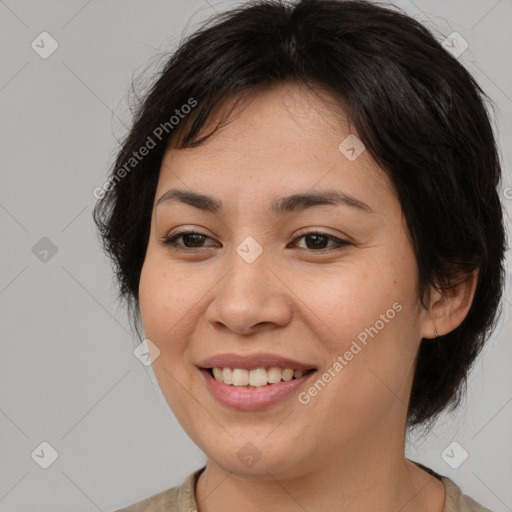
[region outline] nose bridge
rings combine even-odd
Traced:
[[[268,259],[269,251],[265,251],[262,245],[255,238],[248,236],[243,239],[228,258],[228,263],[230,270],[221,286],[223,293],[232,295],[232,297],[247,303],[258,302],[264,300],[263,294],[268,293],[269,288],[262,285],[268,281],[268,276],[266,276],[266,267],[269,263]],[[240,306],[245,307],[240,301]]]
[[[228,270],[216,289],[215,296],[208,313],[210,321],[216,323],[220,322],[233,330],[240,332],[247,332],[258,324],[266,323],[283,324],[290,320],[290,308],[279,280],[272,279],[272,274],[266,266],[272,266],[269,260],[270,252],[265,250],[263,246],[252,237],[246,237],[234,250],[227,260]]]

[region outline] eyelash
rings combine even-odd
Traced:
[[[194,252],[197,250],[203,249],[205,247],[191,248],[185,247],[176,243],[176,240],[186,235],[198,235],[206,239],[211,238],[202,233],[194,230],[190,230],[177,233],[169,237],[166,237],[159,242],[164,246],[169,247],[174,250],[188,252]],[[328,248],[318,249],[318,250],[305,248],[303,249],[318,253],[324,253],[329,252],[332,250],[338,250],[350,244],[350,243],[346,241],[325,233],[317,231],[311,231],[299,235],[294,241],[311,236],[321,236],[335,242],[337,246]]]

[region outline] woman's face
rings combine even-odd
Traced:
[[[209,461],[227,471],[255,477],[304,475],[359,450],[402,450],[403,434],[416,353],[421,338],[430,336],[432,327],[417,300],[417,266],[398,199],[387,177],[365,150],[361,153],[353,132],[328,100],[297,86],[281,85],[258,94],[229,124],[196,149],[168,150],[163,158],[152,217],[150,237],[140,282],[140,306],[145,335],[161,351],[152,364],[164,397],[189,436],[207,454]],[[219,371],[228,383],[231,376],[240,386],[219,382],[205,368],[214,367],[236,369]],[[170,193],[171,189],[209,197],[207,201],[194,201]],[[274,368],[314,370],[289,381],[290,372]],[[200,234],[174,237],[174,244],[163,245],[162,240],[190,230]],[[331,203],[302,196],[331,194]],[[254,386],[242,387],[247,377]],[[216,356],[226,356],[221,360],[207,361]]]

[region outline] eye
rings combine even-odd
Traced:
[[[306,249],[314,250],[312,252],[325,252],[333,249],[340,248],[345,245],[349,245],[349,242],[340,239],[331,235],[325,233],[313,231],[302,234],[295,241],[303,239],[306,243]],[[330,242],[334,242],[334,246],[329,247],[325,247],[326,243]],[[309,239],[310,243],[307,243]]]
[[[311,250],[314,252],[323,252],[349,245],[350,243],[328,234],[320,232],[313,231],[302,234],[293,241],[296,242],[303,239],[306,243],[306,247],[302,247]],[[207,240],[213,240],[206,235],[196,231],[184,231],[165,238],[159,243],[165,246],[170,246],[174,249],[179,250],[189,250],[200,249],[204,247],[202,244]],[[329,247],[325,246],[330,242],[334,243]],[[181,239],[182,243],[177,242]]]
[[[211,239],[208,236],[196,231],[186,231],[184,232],[180,232],[176,234],[169,237],[165,237],[161,242],[163,246],[171,246],[178,250],[185,250],[197,248],[201,248],[201,243],[206,239]],[[184,245],[176,242],[181,238]]]

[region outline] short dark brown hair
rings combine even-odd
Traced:
[[[451,287],[457,278],[479,268],[477,289],[470,311],[458,328],[436,339],[421,341],[409,405],[408,424],[412,426],[430,422],[450,404],[453,409],[460,401],[470,367],[493,329],[500,309],[504,278],[503,262],[506,240],[498,189],[501,178],[500,159],[485,101],[491,102],[464,66],[444,48],[428,29],[398,9],[359,0],[304,0],[292,2],[255,1],[212,17],[178,47],[138,106],[131,130],[123,141],[112,169],[108,188],[103,188],[93,214],[105,249],[114,262],[120,298],[126,299],[132,317],[138,313],[138,286],[149,238],[152,207],[163,155],[170,142],[181,148],[198,146],[216,131],[200,138],[201,130],[223,100],[285,81],[328,90],[344,110],[360,138],[376,162],[386,171],[396,188],[408,226],[418,266],[419,298],[425,307],[430,286]],[[130,169],[125,165],[147,141],[152,140],[151,150]],[[197,108],[184,109],[193,100]],[[180,113],[177,124],[171,120]]]

